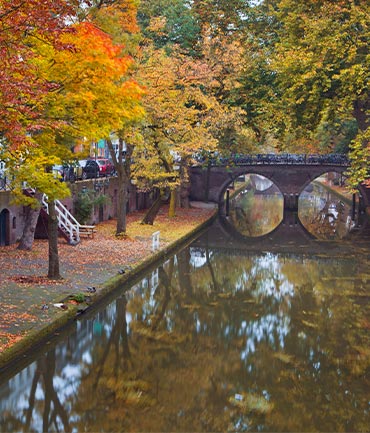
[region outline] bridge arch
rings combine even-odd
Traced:
[[[191,186],[190,199],[197,201],[209,201],[218,203],[220,213],[225,214],[225,204],[224,195],[228,185],[241,175],[248,173],[262,175],[274,183],[284,196],[284,207],[289,210],[297,210],[299,196],[309,183],[321,175],[330,172],[345,173],[349,166],[349,162],[344,155],[261,155],[253,156],[249,155],[220,161],[203,166],[202,165],[191,167],[189,174]],[[363,207],[370,207],[370,189],[359,184],[358,188],[363,199]]]
[[[328,170],[323,170],[320,172],[319,170],[316,174],[315,172],[315,177],[311,179],[307,179],[305,183],[302,184],[301,189],[299,192],[299,196],[302,193],[307,186],[318,178],[325,174],[333,172],[340,174],[345,177],[344,173],[346,172],[346,168],[340,167],[332,167]]]
[[[297,211],[299,197],[306,187],[316,179],[327,173],[334,172],[344,175],[347,167],[341,167],[325,166],[317,167],[309,173],[307,170],[301,170],[297,175],[297,171],[291,171],[285,167],[280,167],[280,170],[274,170],[269,166],[259,166],[253,167],[234,169],[233,172],[229,172],[228,178],[220,185],[216,200],[218,204],[220,213],[225,216],[225,194],[230,184],[242,175],[253,174],[259,175],[265,177],[273,183],[284,197],[284,208],[290,210]],[[359,186],[360,193],[364,196],[361,186]]]
[[[219,216],[219,223],[225,233],[227,233],[234,239],[238,239],[247,243],[254,242],[252,243],[277,242],[285,242],[304,243],[317,238],[305,228],[298,217],[297,213],[289,211],[284,213],[283,219],[281,221],[274,229],[267,233],[256,236],[248,236],[242,233],[230,222],[228,217],[223,216]]]
[[[239,177],[249,175],[256,175],[261,176],[271,181],[273,185],[277,188],[283,197],[283,193],[279,187],[274,181],[272,177],[269,177],[269,174],[265,175],[258,172],[258,170],[250,170],[242,171],[235,174],[230,174],[230,178],[225,180],[223,184],[221,185],[220,190],[218,196],[217,202],[219,206],[220,213],[223,214],[225,213],[225,195],[231,184],[233,184]]]

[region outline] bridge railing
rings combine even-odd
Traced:
[[[196,158],[197,162],[203,164],[208,164],[212,166],[227,165],[276,165],[280,164],[285,165],[332,165],[349,166],[349,158],[344,154],[327,154],[323,155],[317,154],[294,154],[284,153],[282,154],[264,154],[246,155],[236,154],[229,157],[215,157],[207,158],[203,157]]]

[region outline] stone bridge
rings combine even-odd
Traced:
[[[345,173],[349,166],[349,162],[346,156],[338,154],[322,155],[271,154],[263,155],[242,155],[231,158],[222,158],[211,160],[206,163],[202,161],[197,165],[190,168],[190,180],[191,186],[190,199],[196,201],[211,201],[219,204],[220,214],[225,214],[225,193],[229,186],[239,177],[246,174],[256,174],[264,176],[275,184],[284,197],[284,209],[294,211],[298,210],[298,198],[302,191],[316,178],[328,172]],[[359,190],[362,208],[370,206],[370,189],[360,185]]]
[[[369,242],[370,236],[370,224],[366,222],[364,225],[355,229],[344,239],[329,242],[325,240],[319,240],[309,233],[300,222],[296,212],[286,211],[283,221],[273,230],[269,233],[262,236],[254,237],[247,237],[238,232],[228,218],[220,215],[203,234],[193,242],[193,247],[216,249],[226,251],[230,250],[234,254],[247,255],[265,251],[295,256],[295,257],[316,254],[322,255],[330,253],[343,255],[343,250],[354,253],[360,247],[366,248]]]

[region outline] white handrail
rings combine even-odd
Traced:
[[[58,226],[64,231],[68,234],[70,243],[76,243],[80,242],[80,224],[68,210],[59,200],[55,200],[55,209],[57,214],[58,220]],[[42,204],[46,212],[49,214],[48,196],[45,193],[42,198]]]

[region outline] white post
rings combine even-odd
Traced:
[[[159,238],[160,232],[160,231],[157,231],[152,234],[152,250],[153,252],[160,248],[160,244]]]

